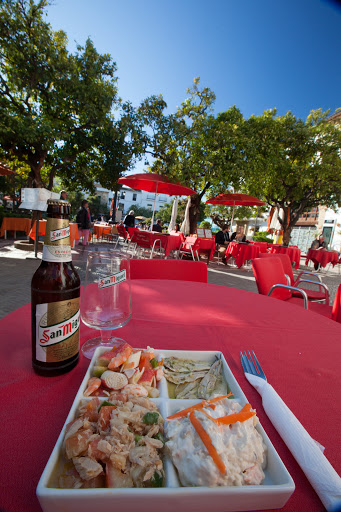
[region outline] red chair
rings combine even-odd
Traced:
[[[148,259],[130,259],[130,273],[131,279],[155,279],[178,280],[193,281],[207,283],[208,281],[208,276],[207,265],[203,262],[178,260]]]
[[[272,257],[274,258],[255,258],[252,263],[252,267],[259,293],[265,295],[299,305],[302,305],[302,299],[293,296],[293,291],[298,291],[301,295],[304,301],[304,307],[308,310],[308,299],[305,291],[299,289],[287,284],[287,280],[281,260],[278,258]]]
[[[315,302],[309,303],[309,310],[322,315],[335,321],[341,324],[341,283],[337,290],[333,305],[331,306]]]
[[[304,271],[299,273],[298,277],[295,279],[293,272],[291,261],[288,255],[283,253],[268,253],[262,254],[260,253],[258,257],[261,258],[273,258],[275,257],[280,259],[282,263],[284,270],[285,274],[289,277],[290,285],[304,290],[307,294],[308,300],[313,301],[324,301],[328,306],[329,302],[329,291],[327,286],[322,282],[321,278],[317,274],[309,272]],[[309,283],[315,285],[320,289],[314,290],[303,288],[299,283]],[[318,281],[307,280],[301,278],[304,274],[312,277],[316,277]],[[294,291],[293,294],[294,297],[301,297],[300,292]]]
[[[191,255],[192,259],[195,260],[195,255],[197,259],[199,262],[199,257],[200,239],[197,237],[189,236],[184,239],[186,240],[181,244],[181,245],[179,249],[179,255],[181,259],[182,259],[184,255]]]

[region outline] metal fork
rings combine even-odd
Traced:
[[[252,353],[252,357],[251,354],[249,350],[248,352],[249,358],[247,355],[246,351],[240,353],[241,359],[241,363],[245,373],[247,373],[260,377],[266,381],[267,381],[265,374],[261,367],[255,354],[253,350]],[[255,361],[251,360],[253,355],[254,360]]]
[[[241,363],[247,379],[257,390],[262,397],[263,408],[276,429],[302,469],[324,505],[328,511],[336,510],[341,504],[341,479],[322,452],[316,443],[269,383],[268,383],[264,372],[254,352],[255,351],[240,351]]]

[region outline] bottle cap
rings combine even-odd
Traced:
[[[47,205],[60,206],[67,206],[71,207],[71,206],[70,202],[66,200],[56,199],[48,199],[47,201]]]

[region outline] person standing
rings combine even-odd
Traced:
[[[124,218],[123,223],[127,231],[128,231],[128,227],[133,228],[135,227],[135,213],[132,209],[127,216]]]
[[[217,244],[217,248],[219,253],[222,257],[222,261],[226,266],[227,264],[226,256],[226,252],[227,246],[228,246],[230,241],[229,232],[229,225],[225,224],[222,226],[222,230],[218,232],[215,236],[215,243]]]
[[[81,207],[78,212],[76,217],[76,221],[78,225],[79,236],[79,240],[76,240],[75,244],[78,245],[82,236],[83,238],[82,246],[86,246],[88,243],[89,235],[91,224],[91,220],[90,213],[87,200],[83,200]]]

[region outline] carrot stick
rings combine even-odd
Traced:
[[[204,408],[202,407],[207,407],[211,404],[213,403],[229,397],[233,394],[231,392],[227,395],[218,397],[211,399],[207,401],[203,401],[198,404],[195,405],[187,408],[172,415],[168,417],[167,416],[167,420],[179,419],[186,416],[191,412],[197,410]]]
[[[222,424],[227,425],[232,424],[238,422],[243,422],[250,418],[256,414],[256,412],[252,411],[246,411],[244,412],[240,411],[239,413],[235,413],[222,417],[214,419],[214,421],[218,424]]]
[[[189,419],[197,433],[201,439],[207,450],[209,454],[218,468],[221,474],[224,474],[226,470],[225,466],[222,460],[212,442],[210,437],[199,421],[195,416],[194,412],[189,413]]]

